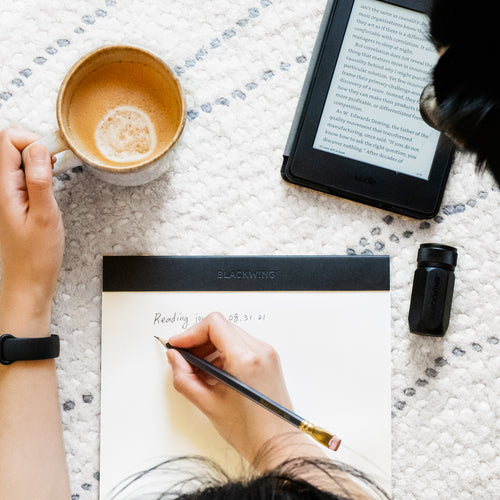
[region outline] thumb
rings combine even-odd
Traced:
[[[32,143],[23,154],[24,164],[30,211],[43,213],[56,202],[53,195],[52,176],[52,162],[51,157],[47,149],[42,144]]]

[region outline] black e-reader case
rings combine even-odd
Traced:
[[[427,219],[433,217],[438,213],[454,154],[454,148],[451,141],[442,133],[439,138],[428,180],[422,179],[369,164],[321,151],[313,150],[314,137],[326,99],[327,91],[318,92],[317,86],[328,87],[333,75],[354,0],[328,0],[290,131],[284,151],[281,172],[283,179],[292,183],[418,219]],[[431,0],[380,0],[387,3],[424,13],[428,12]],[[327,163],[329,168],[323,168]]]

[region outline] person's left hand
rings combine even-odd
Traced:
[[[39,137],[21,127],[11,127],[0,131],[0,254],[2,270],[2,301],[6,300],[17,305],[21,300],[27,308],[44,308],[50,306],[55,289],[62,259],[64,243],[64,232],[61,214],[53,194],[52,179],[52,160],[46,148],[37,144],[30,145]]]

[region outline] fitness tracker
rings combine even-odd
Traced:
[[[17,338],[9,334],[0,335],[0,363],[7,366],[15,361],[24,361],[50,359],[58,357],[60,352],[60,347],[59,338],[56,334],[49,337],[35,338]]]

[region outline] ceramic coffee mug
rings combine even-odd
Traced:
[[[186,119],[186,108],[184,96],[179,81],[166,64],[150,52],[136,47],[119,45],[102,47],[83,57],[71,68],[62,83],[58,94],[56,111],[59,130],[37,141],[43,143],[52,155],[69,150],[74,154],[61,155],[54,167],[54,176],[76,164],[84,164],[94,175],[110,183],[127,186],[144,184],[162,175],[168,167],[167,162],[158,160],[173,147],[183,130]]]

